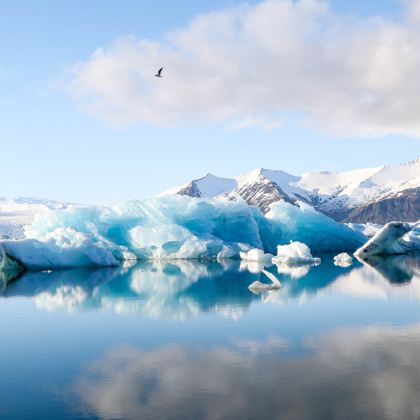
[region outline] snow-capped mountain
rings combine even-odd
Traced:
[[[420,218],[420,158],[404,164],[383,166],[373,168],[361,169],[344,172],[308,172],[298,177],[279,170],[258,169],[246,174],[231,178],[221,178],[211,174],[194,180],[184,185],[165,192],[160,195],[176,194],[207,198],[223,195],[231,199],[242,198],[250,204],[259,207],[264,213],[268,211],[271,204],[282,199],[292,203],[298,200],[306,202],[322,212],[341,222],[371,223],[385,223],[393,220],[416,221]]]

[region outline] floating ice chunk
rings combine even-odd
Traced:
[[[420,222],[414,223],[413,224],[400,222],[390,222],[383,227],[380,231],[356,251],[354,255],[362,258],[373,255],[388,255],[397,254],[420,253]]]
[[[320,264],[320,258],[315,258],[313,257],[309,248],[306,244],[299,242],[292,242],[287,245],[279,245],[277,248],[277,255],[272,259],[273,263],[278,264],[300,265],[301,264]]]
[[[337,266],[344,267],[348,267],[352,265],[353,259],[349,254],[345,253],[340,253],[334,257],[334,264]]]
[[[265,270],[262,270],[262,273],[266,276],[271,280],[271,284],[266,284],[259,281],[255,281],[251,284],[248,287],[251,292],[255,294],[260,294],[269,291],[274,290],[278,290],[281,286],[281,282],[271,273]]]
[[[269,253],[264,253],[264,251],[260,249],[254,248],[247,252],[240,252],[240,257],[242,260],[259,262],[266,263],[270,263],[271,265],[271,261],[273,257],[273,255]]]

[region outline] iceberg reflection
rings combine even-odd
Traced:
[[[420,299],[420,259],[413,257],[396,257],[384,259],[377,258],[345,268],[334,266],[332,256],[323,257],[323,263],[318,266],[291,267],[275,266],[268,268],[282,283],[282,288],[260,296],[255,295],[248,290],[248,286],[257,281],[267,282],[266,277],[253,267],[247,267],[242,261],[226,260],[222,263],[216,262],[203,262],[191,260],[153,261],[139,263],[133,266],[93,269],[77,269],[47,272],[28,272],[7,287],[3,293],[3,297],[31,297],[38,307],[47,310],[83,311],[101,309],[109,309],[122,314],[129,314],[154,318],[167,318],[181,320],[197,316],[203,312],[216,312],[234,319],[238,318],[255,302],[286,303],[332,292],[336,292],[360,296],[385,298],[394,294]]]

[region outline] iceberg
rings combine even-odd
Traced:
[[[342,267],[348,267],[352,265],[353,259],[349,254],[345,253],[340,253],[334,257],[334,265]]]
[[[273,263],[278,264],[295,265],[316,264],[320,264],[320,258],[315,258],[313,257],[309,248],[306,244],[297,241],[291,243],[287,245],[279,245],[277,248],[277,255],[273,259]]]
[[[252,249],[247,252],[240,252],[240,258],[247,261],[256,262],[271,263],[271,261],[273,257],[273,255],[269,253],[264,253],[264,251],[260,249]]]
[[[420,221],[415,223],[391,222],[387,224],[375,235],[361,247],[356,251],[354,255],[362,258],[377,255],[390,255],[399,254],[420,253]]]
[[[275,245],[288,243],[291,241],[296,241],[304,243],[315,252],[328,252],[341,250],[348,251],[352,251],[362,245],[366,240],[366,236],[359,232],[352,230],[348,226],[339,223],[324,214],[317,212],[314,208],[307,204],[302,202],[297,202],[295,206],[284,201],[280,201],[271,205],[271,209],[266,216],[273,223],[275,232],[281,239]],[[267,236],[267,232],[263,236]]]
[[[2,240],[5,252],[30,269],[47,269],[75,267],[115,266],[125,260],[144,260],[189,259],[218,260],[229,258],[259,259],[268,253],[274,253],[278,245],[295,241],[304,242],[314,251],[355,250],[367,240],[365,236],[317,212],[302,202],[298,206],[283,202],[274,203],[266,217],[257,208],[247,205],[243,200],[231,201],[225,198],[199,199],[182,196],[164,196],[146,200],[135,200],[109,208],[70,206],[64,209],[52,210],[37,215],[31,225],[25,228],[25,240]]]
[[[0,294],[4,290],[8,283],[19,275],[23,270],[21,266],[15,261],[8,257],[8,256],[0,244]]]

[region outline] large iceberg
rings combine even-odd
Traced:
[[[266,217],[256,208],[249,206],[243,201],[230,201],[226,199],[197,199],[179,196],[166,196],[147,200],[134,200],[111,208],[91,207],[71,207],[61,210],[54,210],[38,215],[32,224],[24,230],[26,238],[18,241],[8,240],[2,242],[7,253],[27,267],[35,269],[92,266],[115,266],[120,260],[137,259],[210,259],[239,258],[240,253],[246,253],[252,249],[260,249],[266,253],[274,253],[278,245],[296,241],[304,242],[315,252],[342,250],[355,250],[365,242],[365,236],[317,212],[308,205],[301,203],[297,206],[284,202],[275,203]]]
[[[375,255],[390,255],[397,254],[420,253],[420,221],[415,223],[391,222],[387,224],[374,236],[355,252],[355,256],[364,257]]]

